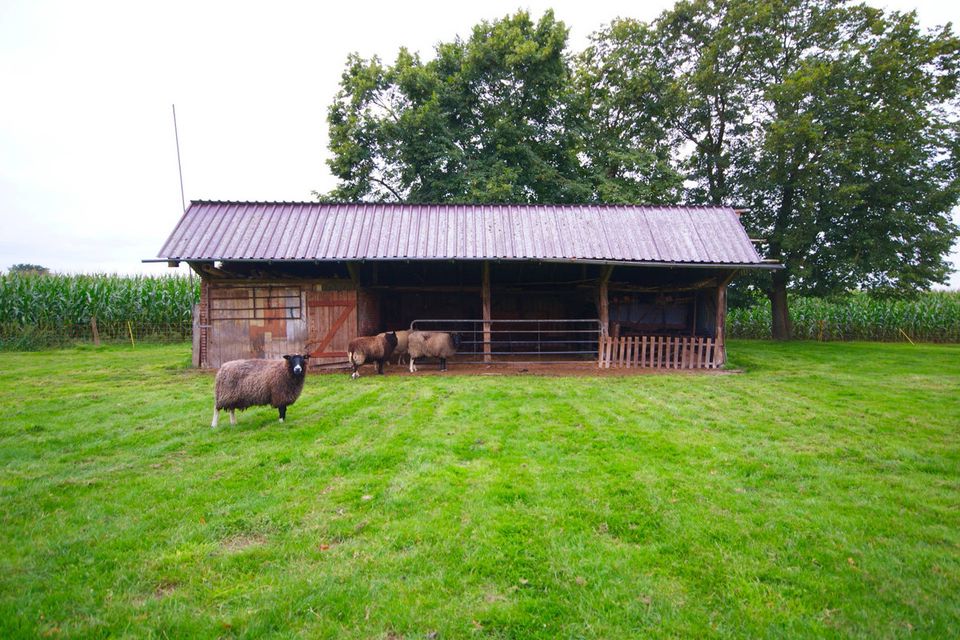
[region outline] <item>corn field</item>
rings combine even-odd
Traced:
[[[176,276],[50,275],[0,274],[0,349],[31,349],[93,340],[90,318],[96,317],[101,339],[105,341],[182,341],[191,339],[192,307],[199,299],[199,281]],[[930,342],[960,342],[960,292],[926,292],[913,300],[877,299],[859,292],[837,300],[791,297],[789,304],[794,337],[799,339],[826,340],[921,341]],[[734,338],[770,338],[770,304],[762,303],[748,308],[730,309],[727,319],[727,335]]]
[[[793,329],[793,336],[798,339],[826,340],[905,341],[940,342],[960,342],[960,291],[945,292],[926,292],[913,300],[878,299],[862,293],[855,293],[837,300],[797,297],[789,298],[789,308]],[[730,309],[727,318],[727,335],[734,338],[771,338],[771,311],[768,302],[748,308]]]
[[[170,341],[189,340],[192,323],[192,306],[199,298],[199,280],[195,279],[192,287],[189,279],[179,276],[60,275],[12,274],[0,275],[0,348],[25,349],[68,344],[72,342],[92,340],[91,318],[96,318],[100,336],[104,341],[123,340]]]
[[[33,324],[60,324],[87,323],[94,315],[101,322],[124,321],[163,323],[190,322],[192,305],[199,299],[199,281],[195,280],[192,288],[188,278],[176,276],[59,275],[29,275],[7,274],[0,276],[0,323]]]

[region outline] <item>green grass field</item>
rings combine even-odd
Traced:
[[[651,375],[622,378],[495,376],[372,377],[314,376],[282,426],[270,408],[242,412],[239,425],[211,430],[212,375],[189,370],[189,345],[0,354],[0,637],[356,637],[360,638],[895,637],[956,638],[960,633],[960,347],[899,344],[734,342],[730,364],[746,371],[738,375]]]

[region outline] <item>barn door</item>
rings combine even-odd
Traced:
[[[357,291],[307,291],[308,347],[311,357],[310,364],[316,366],[346,361],[348,342],[357,336]]]

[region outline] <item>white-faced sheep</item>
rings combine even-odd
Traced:
[[[284,360],[249,359],[229,361],[223,364],[217,372],[215,384],[215,405],[212,427],[218,427],[219,413],[221,409],[230,410],[230,425],[236,425],[235,411],[254,406],[268,405],[278,409],[280,422],[284,421],[287,407],[297,400],[303,389],[309,355],[283,355]]]
[[[409,369],[411,373],[416,372],[415,359],[419,357],[439,357],[440,371],[447,371],[446,360],[456,354],[461,342],[461,335],[442,332],[420,331],[410,331],[408,338],[408,353],[410,358]]]
[[[352,366],[353,370],[351,378],[359,378],[358,368],[367,362],[375,362],[377,366],[377,373],[383,375],[383,363],[391,356],[398,342],[396,332],[388,332],[372,336],[359,337],[351,340],[348,346],[348,360]]]

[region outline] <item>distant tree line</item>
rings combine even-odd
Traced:
[[[921,30],[914,13],[889,12],[841,0],[696,0],[680,2],[651,22],[619,18],[595,34],[585,52],[568,52],[566,27],[550,11],[535,21],[525,12],[477,25],[468,38],[439,44],[431,60],[402,49],[393,65],[354,54],[348,58],[338,93],[328,112],[332,169],[339,185],[323,199],[420,202],[495,202],[706,203],[742,206],[749,211],[741,218],[752,236],[764,239],[761,251],[787,268],[746,281],[762,289],[772,304],[772,335],[786,339],[791,333],[786,293],[821,296],[857,289],[901,297],[945,281],[951,271],[946,257],[959,232],[949,215],[960,199],[960,135],[958,90],[960,42],[949,26]]]
[[[10,273],[25,275],[45,275],[50,273],[48,268],[38,264],[22,263],[13,264],[9,269]]]

